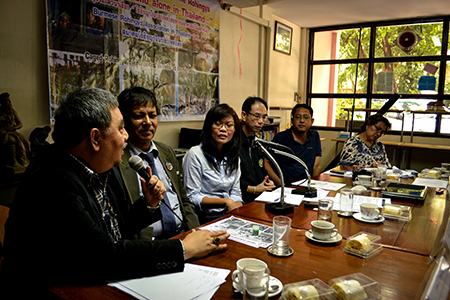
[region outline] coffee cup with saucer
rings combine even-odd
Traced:
[[[267,264],[263,261],[255,258],[242,258],[237,261],[236,264],[237,269],[233,272],[231,277],[233,281],[233,285],[234,289],[238,292],[243,292],[243,271],[245,267],[249,266],[253,266],[257,267],[258,266],[262,268],[268,268]]]
[[[319,220],[315,220],[311,222],[311,230],[306,232],[306,237],[311,240],[321,243],[334,243],[338,242],[343,238],[338,232],[333,223],[327,221]]]

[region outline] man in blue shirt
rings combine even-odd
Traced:
[[[322,154],[320,137],[317,131],[310,129],[314,121],[313,114],[313,110],[309,105],[303,104],[298,104],[292,109],[291,118],[292,127],[284,131],[279,133],[274,137],[273,142],[284,145],[292,149],[295,155],[301,159],[308,166],[308,170],[311,176],[318,176],[321,171],[320,158]],[[285,185],[289,185],[294,182],[307,178],[305,168],[291,158],[280,155],[273,155],[280,166],[284,177]],[[280,178],[275,169],[267,159],[265,159],[265,164],[269,175],[277,185],[281,184]]]

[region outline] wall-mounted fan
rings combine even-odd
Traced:
[[[396,39],[395,42],[396,45],[407,54],[409,54],[416,46],[422,39],[417,33],[409,28],[407,28],[403,31],[402,31]]]

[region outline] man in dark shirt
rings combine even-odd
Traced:
[[[33,293],[45,286],[68,284],[96,284],[118,279],[133,278],[183,271],[184,260],[204,255],[227,246],[214,239],[225,240],[229,235],[224,231],[211,232],[204,230],[196,231],[188,235],[182,241],[178,239],[158,241],[135,239],[140,231],[153,221],[161,218],[160,203],[166,191],[161,181],[147,169],[150,175],[148,182],[141,178],[143,197],[132,204],[126,193],[123,181],[114,165],[120,162],[128,136],[117,100],[111,93],[98,89],[91,88],[77,90],[68,94],[66,98],[61,100],[56,111],[53,137],[55,144],[49,145],[35,157],[26,170],[23,180],[17,191],[5,228],[4,255],[0,276],[2,296],[23,297],[24,287]]]
[[[258,97],[248,97],[244,102],[242,106],[241,139],[241,147],[240,151],[241,165],[241,173],[240,186],[244,202],[247,203],[254,201],[254,199],[264,191],[270,191],[275,188],[274,181],[270,180],[264,165],[264,154],[258,147],[252,147],[252,143],[254,138],[262,128],[267,118],[267,103],[262,99]]]
[[[279,133],[274,137],[273,142],[284,145],[292,149],[295,155],[303,161],[307,165],[309,174],[312,176],[318,176],[321,171],[320,159],[322,155],[321,145],[319,133],[315,130],[311,130],[310,128],[314,122],[313,114],[313,110],[308,104],[298,104],[292,109],[291,116],[291,128]],[[285,185],[289,185],[294,182],[307,178],[305,168],[299,163],[291,158],[280,155],[273,155],[279,165],[283,173]],[[280,178],[266,158],[265,163],[268,173],[277,185],[281,184]]]

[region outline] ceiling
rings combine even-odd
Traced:
[[[221,0],[240,8],[258,5],[259,2],[269,6],[273,9],[273,14],[297,25],[301,27],[307,28],[360,23],[377,21],[416,18],[434,16],[450,15],[450,0],[227,0]]]

